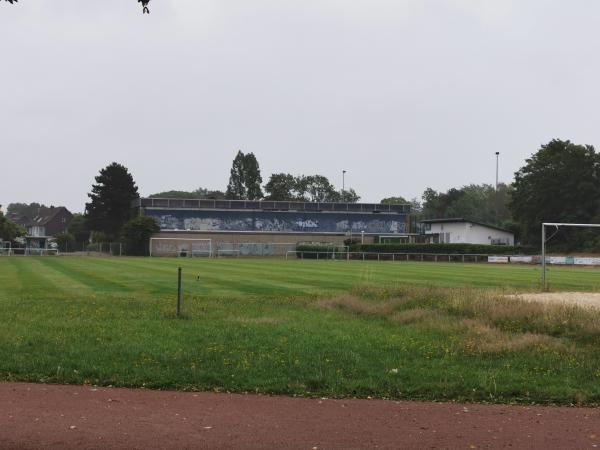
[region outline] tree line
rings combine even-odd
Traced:
[[[411,204],[413,216],[418,220],[433,218],[464,218],[503,227],[515,233],[520,244],[539,246],[541,222],[600,223],[600,155],[592,145],[579,145],[566,140],[555,139],[540,147],[515,174],[512,184],[501,183],[497,187],[487,184],[472,184],[439,192],[427,187],[420,198],[407,199],[401,196],[386,197],[380,202],[390,204]],[[139,197],[138,188],[127,168],[117,163],[113,163],[101,170],[92,187],[83,215],[76,214],[69,228],[68,239],[74,242],[101,241],[121,240],[127,242],[129,253],[144,253],[146,249],[141,242],[158,229],[152,219],[132,216],[131,202]],[[264,185],[258,161],[253,153],[245,154],[239,150],[232,163],[229,180],[225,191],[199,188],[193,191],[167,191],[153,194],[149,197],[188,198],[336,202],[357,202],[361,197],[352,189],[338,191],[324,175],[294,175],[287,173],[273,173]],[[600,251],[600,235],[593,230],[559,229],[553,239],[555,248],[568,251],[573,249]],[[12,240],[25,231],[13,224],[0,213],[0,239]],[[8,212],[32,216],[33,211],[43,210],[47,206],[37,203],[27,204],[13,203],[8,206]]]

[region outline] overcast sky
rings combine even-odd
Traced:
[[[540,145],[555,137],[600,146],[600,1],[589,0],[151,0],[151,15],[143,15],[136,0],[22,0],[13,5],[0,0],[0,204],[36,201],[82,211],[95,174],[113,160],[128,166],[143,195],[169,189],[226,188],[232,159],[238,150],[256,153],[265,183],[271,173],[323,174],[341,189],[342,169],[347,169],[346,185],[354,188],[365,201],[373,202],[387,196],[419,197],[426,187],[442,190],[471,183],[495,183],[495,152],[500,151],[500,180],[510,182],[514,173]]]

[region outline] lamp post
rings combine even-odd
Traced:
[[[342,194],[345,190],[345,175],[347,171],[348,170],[343,169],[342,172],[343,183],[342,190]]]
[[[365,230],[361,231],[361,245],[364,244],[364,234],[365,232],[363,231]]]
[[[499,156],[499,152],[495,152],[496,158],[496,179],[495,186],[496,192],[498,189],[498,168]]]
[[[498,185],[498,168],[499,152],[495,152],[496,158],[496,172],[495,193],[495,218],[496,222],[498,221],[499,209]]]

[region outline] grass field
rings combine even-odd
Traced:
[[[505,300],[501,294],[539,289],[539,268],[528,266],[499,266],[466,264],[317,261],[258,259],[178,259],[62,257],[0,257],[0,379],[47,382],[308,395],[519,402],[600,404],[600,313],[571,306],[548,306]],[[600,270],[581,268],[551,268],[549,275],[551,289],[600,291]],[[176,269],[179,264],[184,268],[184,319],[175,319]]]

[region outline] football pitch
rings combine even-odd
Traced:
[[[600,400],[600,312],[575,306],[534,304],[505,299],[503,295],[540,289],[539,267],[448,263],[333,261],[228,258],[210,259],[51,257],[6,257],[0,261],[0,379],[43,382],[321,396],[517,402],[597,404]],[[600,291],[600,270],[583,268],[550,268],[549,287],[555,291]],[[183,318],[175,317],[178,266],[183,268]]]

